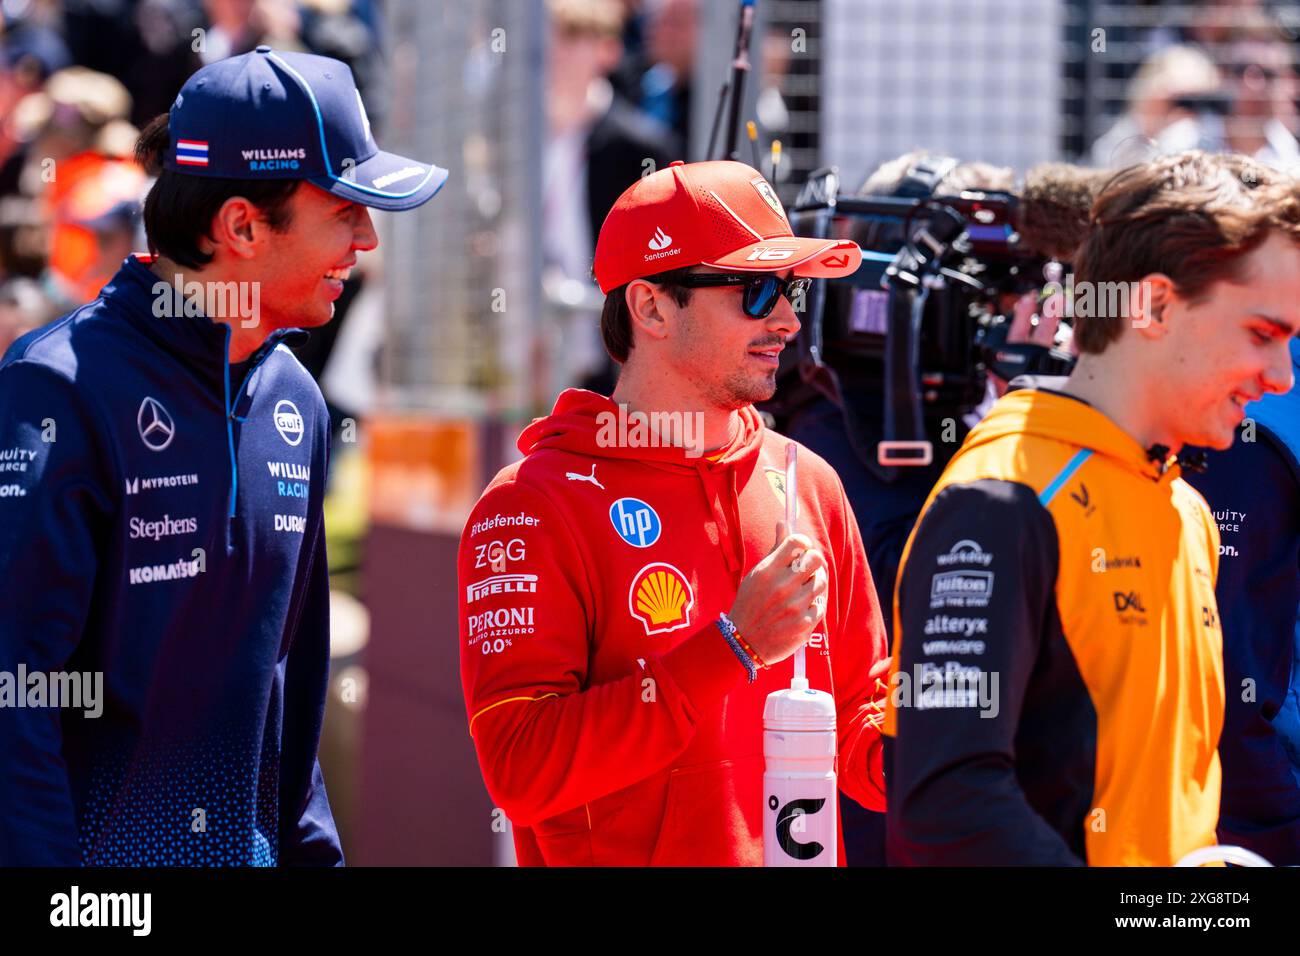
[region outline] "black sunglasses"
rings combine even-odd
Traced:
[[[784,295],[793,302],[797,297],[806,295],[812,280],[808,278],[795,278],[787,279],[768,273],[746,274],[690,273],[674,279],[673,284],[688,288],[701,288],[739,286],[744,286],[743,310],[747,316],[757,319],[763,319],[769,316],[780,296]]]

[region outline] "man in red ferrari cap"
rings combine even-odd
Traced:
[[[551,416],[534,422],[518,439],[525,458],[497,474],[463,529],[459,561],[460,656],[469,722],[488,792],[513,823],[521,865],[759,865],[762,861],[763,706],[768,693],[790,686],[793,651],[806,644],[809,684],[834,695],[838,714],[838,779],[842,790],[868,808],[883,810],[879,723],[888,661],[882,621],[859,533],[838,478],[820,458],[802,449],[799,471],[800,534],[787,535],[783,526],[787,439],[766,430],[752,404],[773,395],[779,352],[800,327],[793,306],[810,277],[850,275],[862,257],[852,241],[795,238],[773,189],[753,168],[732,161],[674,165],[640,180],[619,198],[598,235],[594,274],[607,299],[601,325],[606,347],[623,368],[612,400],[577,389],[562,393]]]

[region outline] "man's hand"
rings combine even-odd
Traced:
[[[1008,344],[1035,344],[1050,348],[1054,345],[1056,336],[1065,308],[1065,297],[1063,292],[1054,293],[1043,302],[1040,310],[1037,292],[1027,292],[1018,298],[1013,308],[1010,326],[1006,340]],[[990,373],[999,397],[1006,393],[1008,383],[995,374]]]
[[[828,572],[825,557],[810,538],[801,534],[786,536],[784,522],[778,522],[774,547],[771,553],[756,565],[742,581],[729,615],[740,634],[768,665],[784,660],[807,642],[813,629],[825,615],[828,586]]]

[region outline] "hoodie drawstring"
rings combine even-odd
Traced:
[[[274,351],[278,344],[273,338],[268,340],[271,344],[245,374],[235,395],[231,395],[230,380],[229,346],[232,334],[231,326],[227,324],[225,328],[225,346],[223,350],[223,376],[226,425],[231,472],[231,486],[228,516],[233,519],[236,513],[237,489],[238,478],[236,454],[233,437],[233,424],[237,422],[244,424],[248,417],[235,415],[235,407],[253,374]]]
[[[743,549],[738,539],[741,526],[734,468],[723,468],[721,477],[703,460],[696,467],[710,511],[718,528],[719,542],[727,569],[739,580],[743,565]]]

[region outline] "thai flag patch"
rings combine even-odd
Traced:
[[[209,162],[208,157],[209,145],[207,141],[198,141],[178,139],[176,147],[176,160],[179,165],[202,166],[207,166]]]

